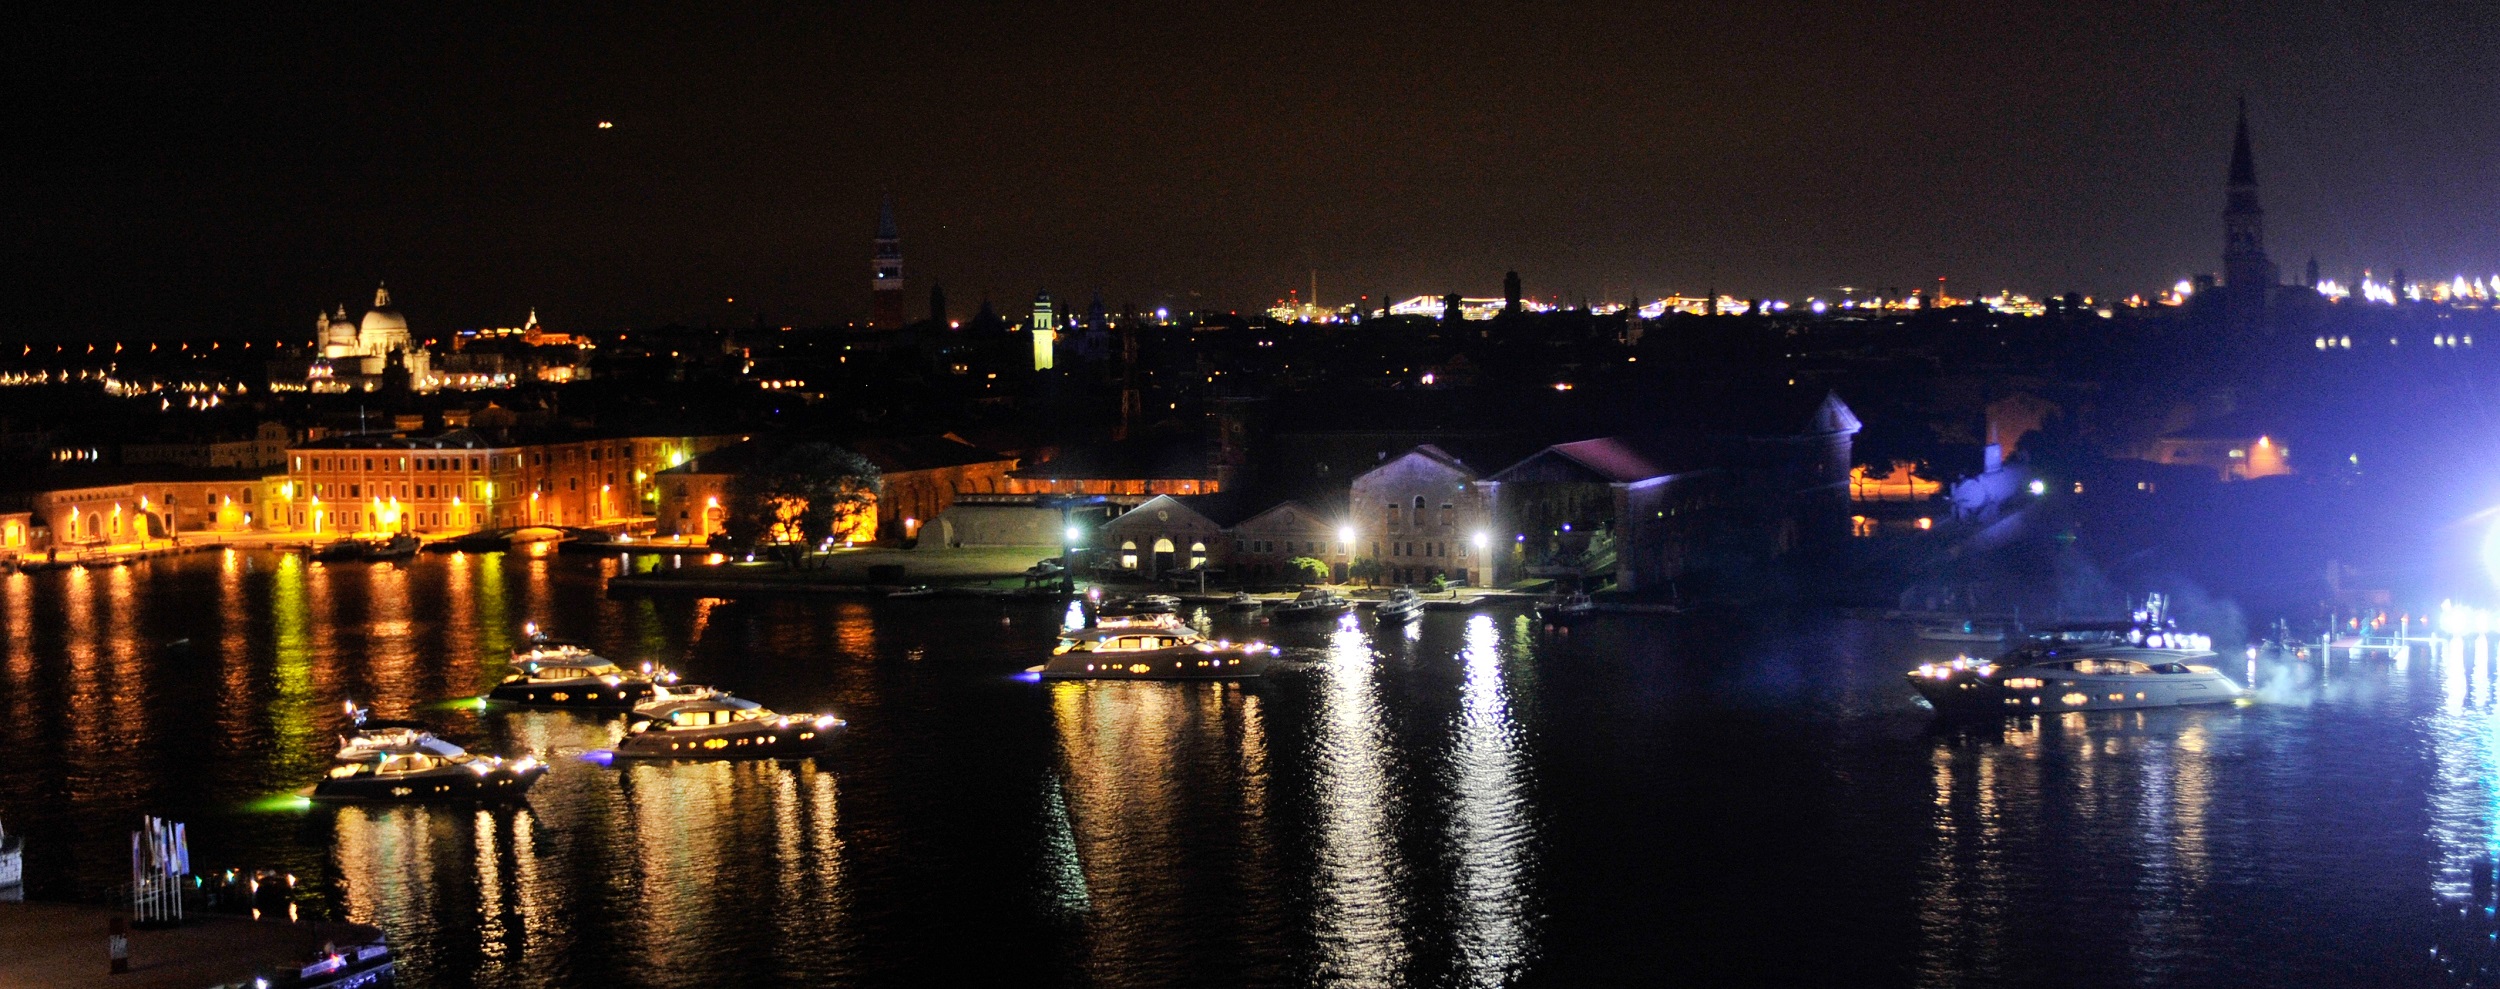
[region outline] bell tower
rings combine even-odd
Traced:
[[[881,203],[872,256],[872,306],[869,328],[879,330],[901,329],[905,323],[903,294],[904,284],[900,238],[892,199],[888,194]]]
[[[2244,98],[2239,105],[2234,143],[2228,172],[2224,221],[2223,289],[2226,327],[2238,333],[2262,328],[2267,303],[2279,277],[2277,268],[2267,257],[2263,242],[2263,211],[2260,204]]]

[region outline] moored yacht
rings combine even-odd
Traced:
[[[1417,592],[1409,588],[1401,587],[1392,591],[1388,598],[1374,610],[1378,620],[1385,623],[1409,621],[1421,617],[1425,609],[1425,604]]]
[[[1272,617],[1278,619],[1311,618],[1334,618],[1351,610],[1353,603],[1333,590],[1312,587],[1301,592],[1293,600],[1275,605],[1271,609]]]
[[[650,701],[635,708],[625,737],[613,750],[617,758],[700,759],[758,758],[797,758],[817,753],[827,747],[846,722],[830,714],[778,714],[756,703],[706,686],[663,686]]]
[[[1260,676],[1278,649],[1265,643],[1206,639],[1191,629],[1177,625],[1093,627],[1063,632],[1050,660],[1027,671],[1045,679],[1167,680],[1172,679],[1238,679]]]

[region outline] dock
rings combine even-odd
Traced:
[[[130,930],[128,937],[129,972],[109,975],[107,935],[115,910],[89,905],[54,903],[0,903],[0,985],[16,989],[65,989],[106,986],[116,989],[200,989],[250,981],[259,969],[300,965],[317,955],[326,943],[347,947],[379,936],[374,928],[344,923],[317,924],[253,921],[230,915],[205,915],[170,929]]]

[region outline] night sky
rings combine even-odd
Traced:
[[[881,191],[899,203],[914,315],[940,280],[961,318],[987,296],[1015,315],[1039,286],[1079,307],[1097,289],[1111,305],[1254,309],[1319,275],[1324,303],[1359,293],[1498,293],[1503,269],[1520,269],[1530,295],[1571,301],[1704,290],[1798,298],[1842,284],[2129,293],[2219,267],[2221,190],[2235,94],[2250,99],[2272,251],[2288,277],[2314,252],[2330,274],[2403,266],[2415,277],[2500,270],[2500,3],[2222,0],[1996,3],[1025,4],[916,1],[795,5],[309,5],[233,16],[215,4],[52,14],[6,31],[5,267],[0,334],[89,336],[248,333],[305,337],[317,307],[367,305],[373,281],[387,278],[419,333],[517,322],[532,305],[559,330],[688,323],[813,325],[865,316],[869,241]]]

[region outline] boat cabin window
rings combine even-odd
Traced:
[[[2184,664],[2173,662],[2168,662],[2155,665],[2151,667],[2152,671],[2158,674],[2185,674],[2194,672]]]
[[[384,772],[415,772],[435,768],[441,761],[432,755],[408,754],[399,754],[386,757],[379,768]]]
[[[2075,661],[2068,666],[2077,673],[2090,674],[2148,674],[2153,672],[2152,668],[2144,663],[2130,660],[2112,659],[2084,659]]]

